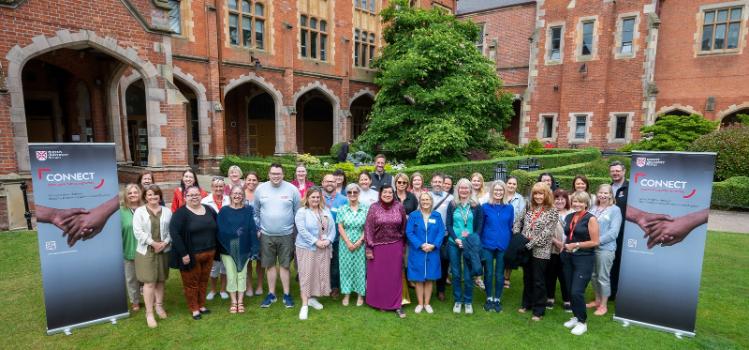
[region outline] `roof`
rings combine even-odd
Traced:
[[[504,7],[535,2],[535,0],[457,0],[457,15],[476,12],[498,8]]]

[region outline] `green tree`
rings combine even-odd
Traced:
[[[643,140],[638,143],[631,145],[631,149],[640,150],[684,151],[695,140],[701,136],[708,134],[715,130],[718,124],[717,122],[710,121],[697,114],[693,114],[688,116],[666,115],[661,117],[652,125],[641,128],[641,133]]]
[[[502,130],[513,114],[511,95],[502,92],[502,83],[496,74],[494,64],[475,49],[474,43],[479,35],[479,28],[471,22],[459,21],[441,11],[411,8],[406,1],[397,0],[381,12],[385,29],[383,35],[386,44],[381,55],[373,64],[379,70],[375,82],[380,86],[367,129],[356,141],[362,149],[374,151],[378,148],[392,153],[400,158],[414,158],[423,163],[463,157],[469,150],[490,148],[490,129]]]

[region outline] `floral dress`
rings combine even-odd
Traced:
[[[365,295],[366,285],[366,268],[365,245],[363,244],[356,250],[352,252],[347,248],[343,240],[341,238],[339,252],[340,288],[342,294],[349,294],[353,292],[359,295]],[[353,243],[362,238],[364,231],[364,227],[368,211],[368,206],[362,203],[359,203],[357,210],[353,211],[351,207],[347,204],[338,209],[337,218],[337,223],[342,225],[349,240]]]

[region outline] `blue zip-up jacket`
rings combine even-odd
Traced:
[[[488,249],[499,249],[503,251],[507,250],[512,233],[514,218],[514,209],[512,205],[508,204],[494,204],[486,203],[482,205],[483,217],[483,228],[480,235],[481,239],[482,247]]]

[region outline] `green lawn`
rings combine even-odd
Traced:
[[[708,239],[695,338],[677,339],[671,334],[633,326],[626,329],[611,319],[611,313],[605,317],[590,316],[588,333],[580,337],[571,336],[561,324],[571,316],[556,307],[539,323],[529,321],[530,316],[517,314],[522,282],[520,272],[513,274],[513,288],[506,290],[503,299],[505,310],[502,314],[485,313],[478,302],[475,315],[453,315],[450,302],[434,301],[435,315],[414,314],[410,305],[406,320],[397,320],[393,313],[383,313],[365,307],[345,306],[325,298],[321,300],[325,307],[323,311],[310,310],[310,320],[303,322],[298,320],[298,307],[287,311],[278,302],[269,309],[259,309],[259,297],[250,298],[247,314],[228,314],[228,301],[213,300],[207,305],[215,311],[200,321],[193,321],[186,309],[178,273],[173,273],[167,285],[166,302],[170,318],[161,322],[155,331],[147,328],[142,311],[116,325],[103,324],[77,330],[70,336],[45,334],[44,308],[35,232],[2,232],[0,236],[0,303],[2,314],[0,321],[0,337],[5,343],[0,348],[40,349],[45,348],[197,348],[213,349],[230,348],[319,348],[436,349],[557,348],[562,349],[665,348],[669,349],[702,348],[722,349],[749,348],[749,336],[745,333],[749,325],[749,254],[746,249],[749,244],[749,235],[710,232]],[[474,294],[475,300],[483,300],[485,294],[478,290]],[[295,284],[291,293],[298,298],[298,290]]]

